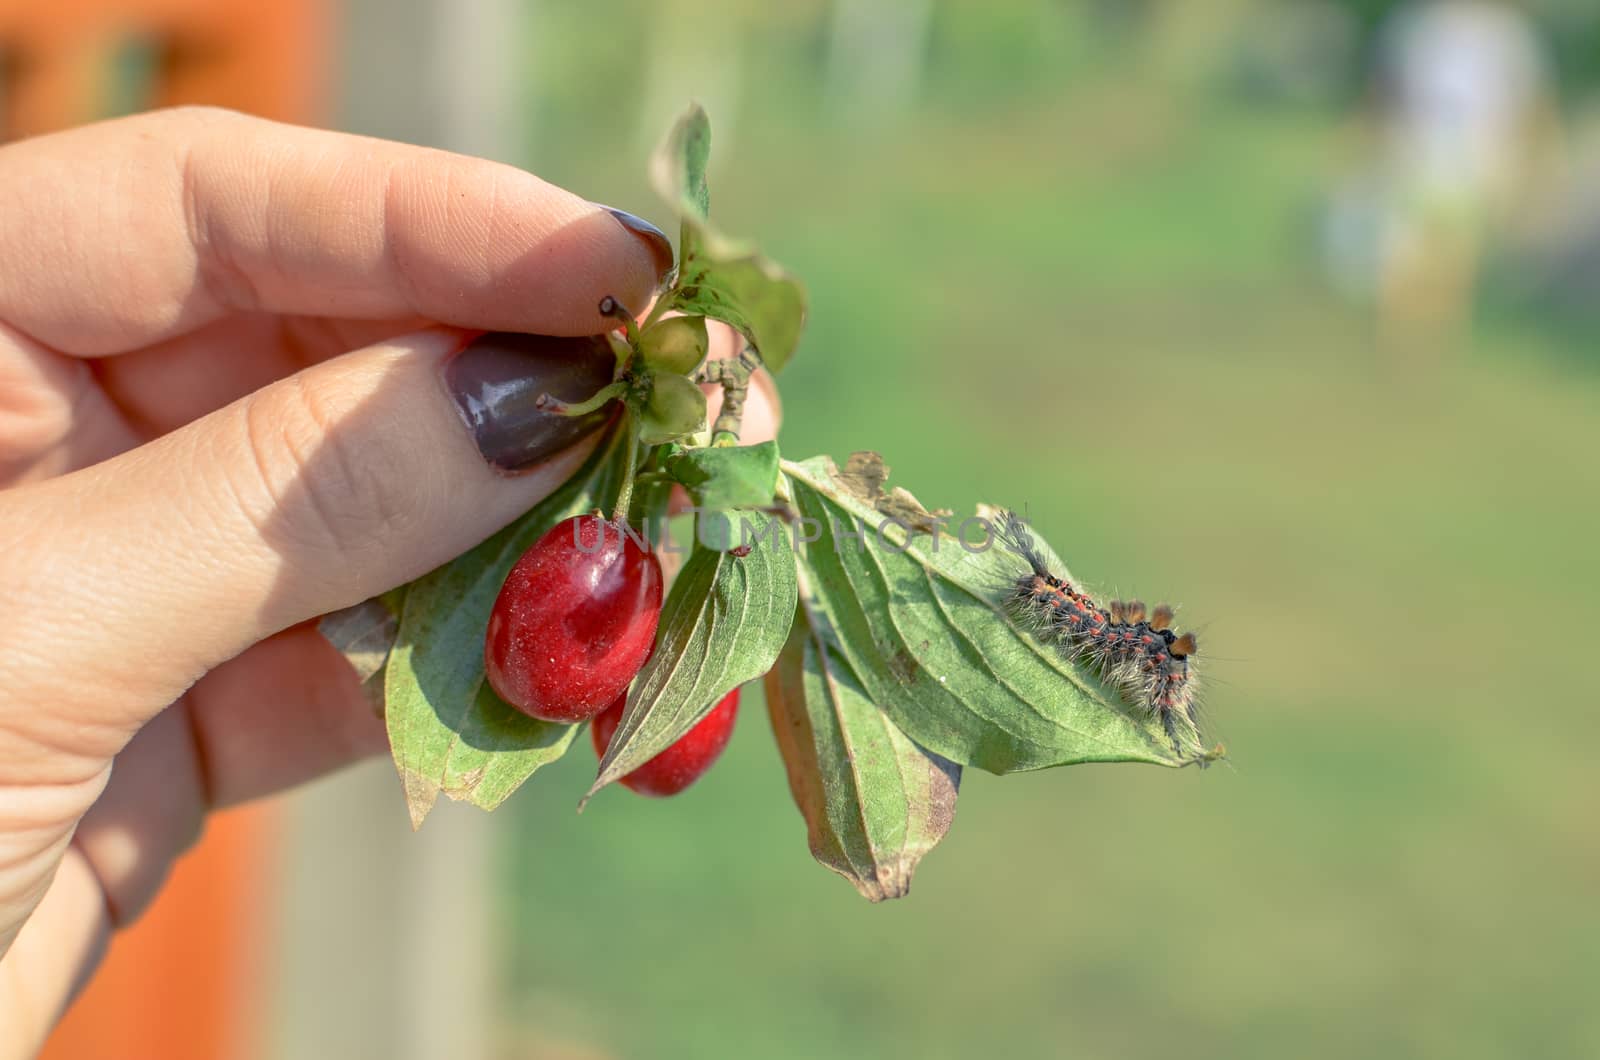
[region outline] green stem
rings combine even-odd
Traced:
[[[628,344],[624,338],[620,337],[614,332],[607,333],[606,337],[614,356],[616,364],[614,376],[620,380],[624,375],[633,358],[634,348]]]
[[[638,463],[640,420],[639,412],[630,406],[626,412],[627,423],[625,440],[626,450],[624,472],[613,517],[614,522],[624,524],[627,520],[633,492]]]
[[[598,409],[610,401],[625,395],[628,389],[626,381],[618,381],[607,385],[586,400],[576,403],[568,403],[545,392],[536,399],[535,406],[540,410],[570,417],[581,416]]]
[[[633,317],[621,304],[617,299],[608,295],[601,299],[599,306],[599,312],[603,315],[622,322],[625,329],[629,346],[636,349],[639,337],[639,328]]]

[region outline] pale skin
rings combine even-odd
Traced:
[[[514,168],[426,149],[280,125],[215,110],[180,108],[0,147],[0,643],[0,1029],[0,1057],[32,1056],[99,960],[110,935],[147,906],[212,809],[284,789],[388,747],[347,663],[306,623],[425,573],[514,519],[562,482],[588,452],[587,441],[515,477],[493,472],[479,455],[439,382],[440,366],[477,328],[581,336],[614,327],[596,311],[604,294],[641,309],[656,282],[650,253],[595,205]],[[770,383],[759,375],[744,416],[746,441],[772,437],[778,413]],[[717,330],[713,352],[732,355],[733,337]]]

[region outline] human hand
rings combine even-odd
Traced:
[[[398,144],[282,126],[221,111],[184,108],[0,147],[0,567],[0,1028],[0,1057],[34,1050],[95,963],[112,929],[138,914],[201,828],[206,810],[294,785],[387,745],[346,661],[304,622],[424,574],[522,514],[578,467],[590,444],[529,411],[527,398],[576,369],[480,329],[581,337],[611,328],[596,308],[605,294],[641,308],[671,257],[661,234],[506,166]],[[777,413],[770,387],[755,387],[744,419],[748,437],[771,438]],[[714,351],[734,353],[731,334],[714,331]]]

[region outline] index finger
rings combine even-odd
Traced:
[[[90,126],[0,147],[0,184],[12,206],[0,212],[0,318],[59,351],[93,355],[116,353],[164,340],[237,310],[373,319],[415,316],[466,327],[563,335],[595,334],[613,326],[596,308],[608,293],[631,307],[641,306],[671,263],[671,246],[658,230],[569,193],[511,166],[410,145],[285,125],[209,108],[178,108]]]

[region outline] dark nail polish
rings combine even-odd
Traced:
[[[497,469],[515,472],[546,460],[606,423],[618,407],[614,402],[586,415],[570,417],[540,410],[535,403],[545,392],[568,403],[584,400],[612,381],[616,361],[605,336],[571,338],[492,332],[479,337],[444,365],[444,384],[486,461]]]
[[[675,262],[674,252],[667,234],[643,218],[621,210],[604,205],[600,207],[605,210],[627,230],[645,243],[654,258],[657,269],[658,280],[664,279],[671,271]]]

